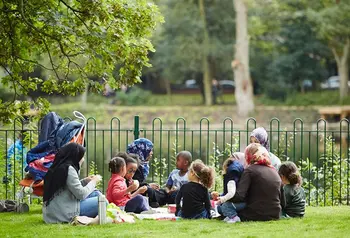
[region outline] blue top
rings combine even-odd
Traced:
[[[181,176],[180,174],[180,170],[178,169],[174,169],[170,174],[168,178],[167,183],[166,182],[167,187],[172,187],[170,188],[176,187],[176,189],[180,189],[181,186],[189,182],[188,177],[188,171],[185,175]]]

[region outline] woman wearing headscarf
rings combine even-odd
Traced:
[[[55,157],[55,160],[44,178],[43,213],[43,218],[46,223],[57,223],[70,222],[76,216],[81,216],[96,217],[98,214],[98,197],[101,192],[95,191],[96,183],[101,180],[101,176],[92,176],[79,181],[79,171],[84,160],[85,148],[76,143],[70,143],[60,148]]]
[[[281,209],[280,200],[280,196],[281,179],[277,172],[271,164],[268,155],[268,151],[261,145],[256,143],[252,143],[245,149],[245,156],[247,167],[244,171],[237,187],[237,190],[234,197],[230,201],[233,203],[238,203],[245,202],[246,206],[243,210],[238,212],[239,217],[244,221],[266,221],[279,219]]]
[[[250,135],[250,143],[257,143],[262,145],[269,153],[269,155],[272,166],[276,168],[277,171],[280,165],[281,165],[281,161],[280,160],[277,156],[270,152],[270,147],[269,143],[268,134],[266,130],[262,127],[260,127],[253,130]]]
[[[160,201],[166,198],[166,194],[159,190],[160,186],[156,183],[152,183],[148,184],[146,182],[147,177],[149,173],[149,162],[152,157],[153,153],[153,143],[149,140],[145,138],[140,138],[135,140],[130,144],[128,145],[127,149],[127,153],[137,155],[139,159],[140,163],[138,168],[133,177],[133,180],[138,180],[140,187],[147,184],[147,191],[145,195],[147,195],[149,199],[149,205],[152,207],[158,207]]]

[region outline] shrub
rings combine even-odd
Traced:
[[[150,92],[137,87],[134,87],[130,92],[126,93],[121,91],[116,94],[117,103],[123,105],[145,105],[149,101],[152,94]]]

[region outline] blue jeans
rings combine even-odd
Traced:
[[[98,196],[101,195],[101,192],[97,190],[95,190],[87,197],[83,200],[80,201],[80,216],[95,217],[98,215]]]
[[[237,212],[238,212],[244,209],[246,205],[246,203],[238,203],[226,202],[217,207],[219,213],[225,217],[227,217],[231,218],[235,216],[237,216]]]
[[[181,210],[178,212],[178,216],[186,219],[205,219],[209,218],[209,215],[207,210],[203,210],[203,211],[197,214],[195,214],[191,216],[187,217],[183,217]]]

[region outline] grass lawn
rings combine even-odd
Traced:
[[[42,219],[41,207],[37,205],[33,205],[29,214],[4,213],[0,215],[0,236],[3,237],[212,237],[222,238],[227,237],[333,237],[349,237],[350,231],[349,220],[350,222],[350,207],[308,207],[306,213],[306,217],[302,219],[293,219],[268,222],[251,222],[235,224],[226,224],[222,221],[208,220],[185,221],[185,220],[173,222],[169,221],[138,221],[134,224],[110,224],[102,226],[72,226],[67,224],[51,225],[45,225]]]

